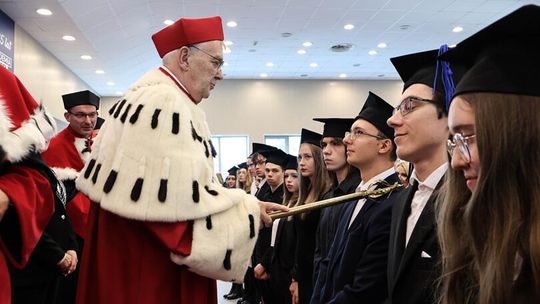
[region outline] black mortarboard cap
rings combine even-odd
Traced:
[[[248,163],[244,162],[237,165],[237,166],[242,169],[247,169],[248,167],[247,168],[247,164]]]
[[[285,166],[287,158],[287,154],[283,151],[280,149],[276,149],[274,150],[269,150],[261,152],[262,155],[266,158],[266,162],[268,163],[272,163],[281,166],[282,168]]]
[[[236,166],[231,167],[228,171],[229,175],[234,175],[235,177],[238,169],[240,169]]]
[[[82,105],[92,105],[99,109],[99,105],[100,97],[88,90],[84,90],[86,91],[81,91],[63,95],[62,96],[64,107],[67,110],[75,106]]]
[[[101,129],[102,126],[105,121],[103,118],[99,117],[97,117],[96,123],[94,129],[95,130]]]
[[[322,137],[336,137],[343,138],[345,133],[349,131],[352,124],[354,123],[355,119],[351,118],[315,118],[312,120],[324,123],[323,132]]]
[[[461,42],[453,49],[442,55],[441,58],[447,60],[451,63],[464,64],[468,69],[461,81],[457,84],[454,96],[470,92],[482,92],[503,93],[534,96],[540,96],[540,14],[540,7],[535,5],[526,5],[498,20]]]
[[[404,83],[403,92],[410,86],[418,83],[426,85],[434,89],[443,96],[447,96],[443,82],[443,77],[441,68],[438,73],[437,72],[437,59],[439,54],[439,50],[430,50],[392,58],[390,59],[401,78]],[[465,71],[464,67],[460,65],[450,65],[450,69],[452,70],[452,78],[454,84],[458,83]],[[441,107],[446,109],[445,101],[441,99]],[[437,74],[437,80],[435,81],[436,74]]]
[[[276,150],[277,148],[275,147],[260,143],[254,143],[256,142],[252,143],[252,154],[259,153],[263,153],[261,152],[272,150]]]
[[[284,167],[284,170],[293,169],[297,170],[298,168],[298,164],[297,157],[289,154],[287,154],[287,159],[286,163]]]
[[[394,108],[382,98],[370,91],[368,96],[365,102],[363,107],[355,119],[362,119],[367,121],[372,124],[381,132],[391,139],[395,138],[394,137],[394,129],[388,126],[387,121],[392,115]]]
[[[301,131],[301,138],[300,142],[301,144],[306,143],[312,144],[320,147],[320,143],[322,139],[322,135],[320,134],[304,128]]]

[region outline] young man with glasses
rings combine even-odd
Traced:
[[[322,260],[313,295],[310,303],[381,303],[385,300],[387,292],[386,283],[386,269],[391,215],[394,198],[399,189],[392,193],[375,199],[370,198],[362,199],[344,204],[339,215],[340,220],[334,240],[326,258]],[[347,162],[360,170],[361,181],[356,191],[373,190],[397,183],[399,180],[393,166],[396,157],[393,141],[393,131],[385,122],[392,113],[393,107],[374,93],[370,92],[364,106],[350,128],[351,132],[346,132],[343,141],[347,148]]]
[[[392,218],[388,266],[388,303],[436,303],[436,281],[440,275],[440,252],[435,224],[434,205],[441,191],[448,165],[448,158],[446,145],[449,134],[447,122],[446,96],[451,96],[452,82],[457,82],[463,72],[453,67],[453,79],[443,71],[444,62],[437,62],[438,50],[433,50],[390,59],[404,82],[402,100],[395,109],[393,114],[388,120],[388,125],[394,129],[395,141],[399,158],[410,162],[414,167],[409,188],[402,192],[394,207]],[[437,67],[442,68],[436,72]]]
[[[69,125],[52,139],[48,148],[42,155],[43,159],[56,175],[69,189],[74,191],[75,181],[90,155],[92,143],[92,135],[97,121],[100,98],[89,90],[62,95],[63,103],[65,109],[64,118],[68,121]],[[66,211],[75,232],[79,246],[79,252],[68,251],[76,262],[80,258],[87,231],[87,225],[90,203],[90,199],[79,192],[66,206]],[[68,303],[75,301],[78,272],[78,267],[76,272],[65,278],[61,278],[61,285],[59,289],[59,302]]]

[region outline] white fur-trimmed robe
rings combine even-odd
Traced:
[[[159,70],[153,70],[145,75],[129,89],[124,98],[111,108],[109,115],[95,140],[90,158],[77,181],[78,188],[104,209],[120,216],[141,221],[176,222],[194,220],[191,256],[185,257],[172,255],[174,263],[187,265],[191,271],[215,279],[242,282],[254,245],[259,227],[259,205],[253,197],[238,189],[225,189],[214,179],[213,164],[214,151],[210,139],[210,134],[204,113],[169,77]]]

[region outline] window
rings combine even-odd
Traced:
[[[265,144],[273,146],[278,148],[292,155],[297,156],[300,144],[300,135],[265,135]]]
[[[248,150],[248,136],[224,135],[213,135],[211,139],[217,154],[216,158],[214,160],[214,171],[221,173],[224,179],[227,177],[227,170],[236,165],[246,161]]]

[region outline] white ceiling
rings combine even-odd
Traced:
[[[102,95],[113,95],[124,90],[147,70],[159,65],[159,58],[150,39],[151,35],[165,26],[162,22],[167,19],[220,15],[225,23],[232,20],[239,24],[235,29],[224,26],[226,40],[232,40],[231,53],[225,54],[226,65],[222,68],[227,79],[246,79],[261,78],[260,73],[266,73],[269,79],[339,79],[340,74],[346,74],[348,79],[398,79],[388,58],[416,51],[436,48],[444,43],[455,44],[492,22],[523,5],[540,1],[496,0],[57,0],[0,0],[0,8],[97,92]],[[340,43],[350,43],[355,46],[348,52],[337,53],[329,51],[331,46]],[[35,11],[39,8],[47,8],[53,12],[53,16],[40,16]],[[73,35],[77,41],[68,42],[61,39],[62,35]],[[355,24],[354,30],[344,30],[344,24]],[[84,53],[94,58],[89,61],[80,60]],[[464,30],[457,34],[451,30],[460,25]],[[306,40],[314,44],[310,47],[301,46]],[[376,47],[381,42],[387,43],[386,49]],[[96,69],[103,69],[106,74],[95,74]],[[378,55],[368,55],[369,50],[376,50]],[[296,52],[300,49],[307,50],[303,56]],[[285,32],[291,33],[291,37],[281,37]],[[309,63],[317,63],[318,67],[311,67]],[[266,65],[272,61],[272,68]]]

